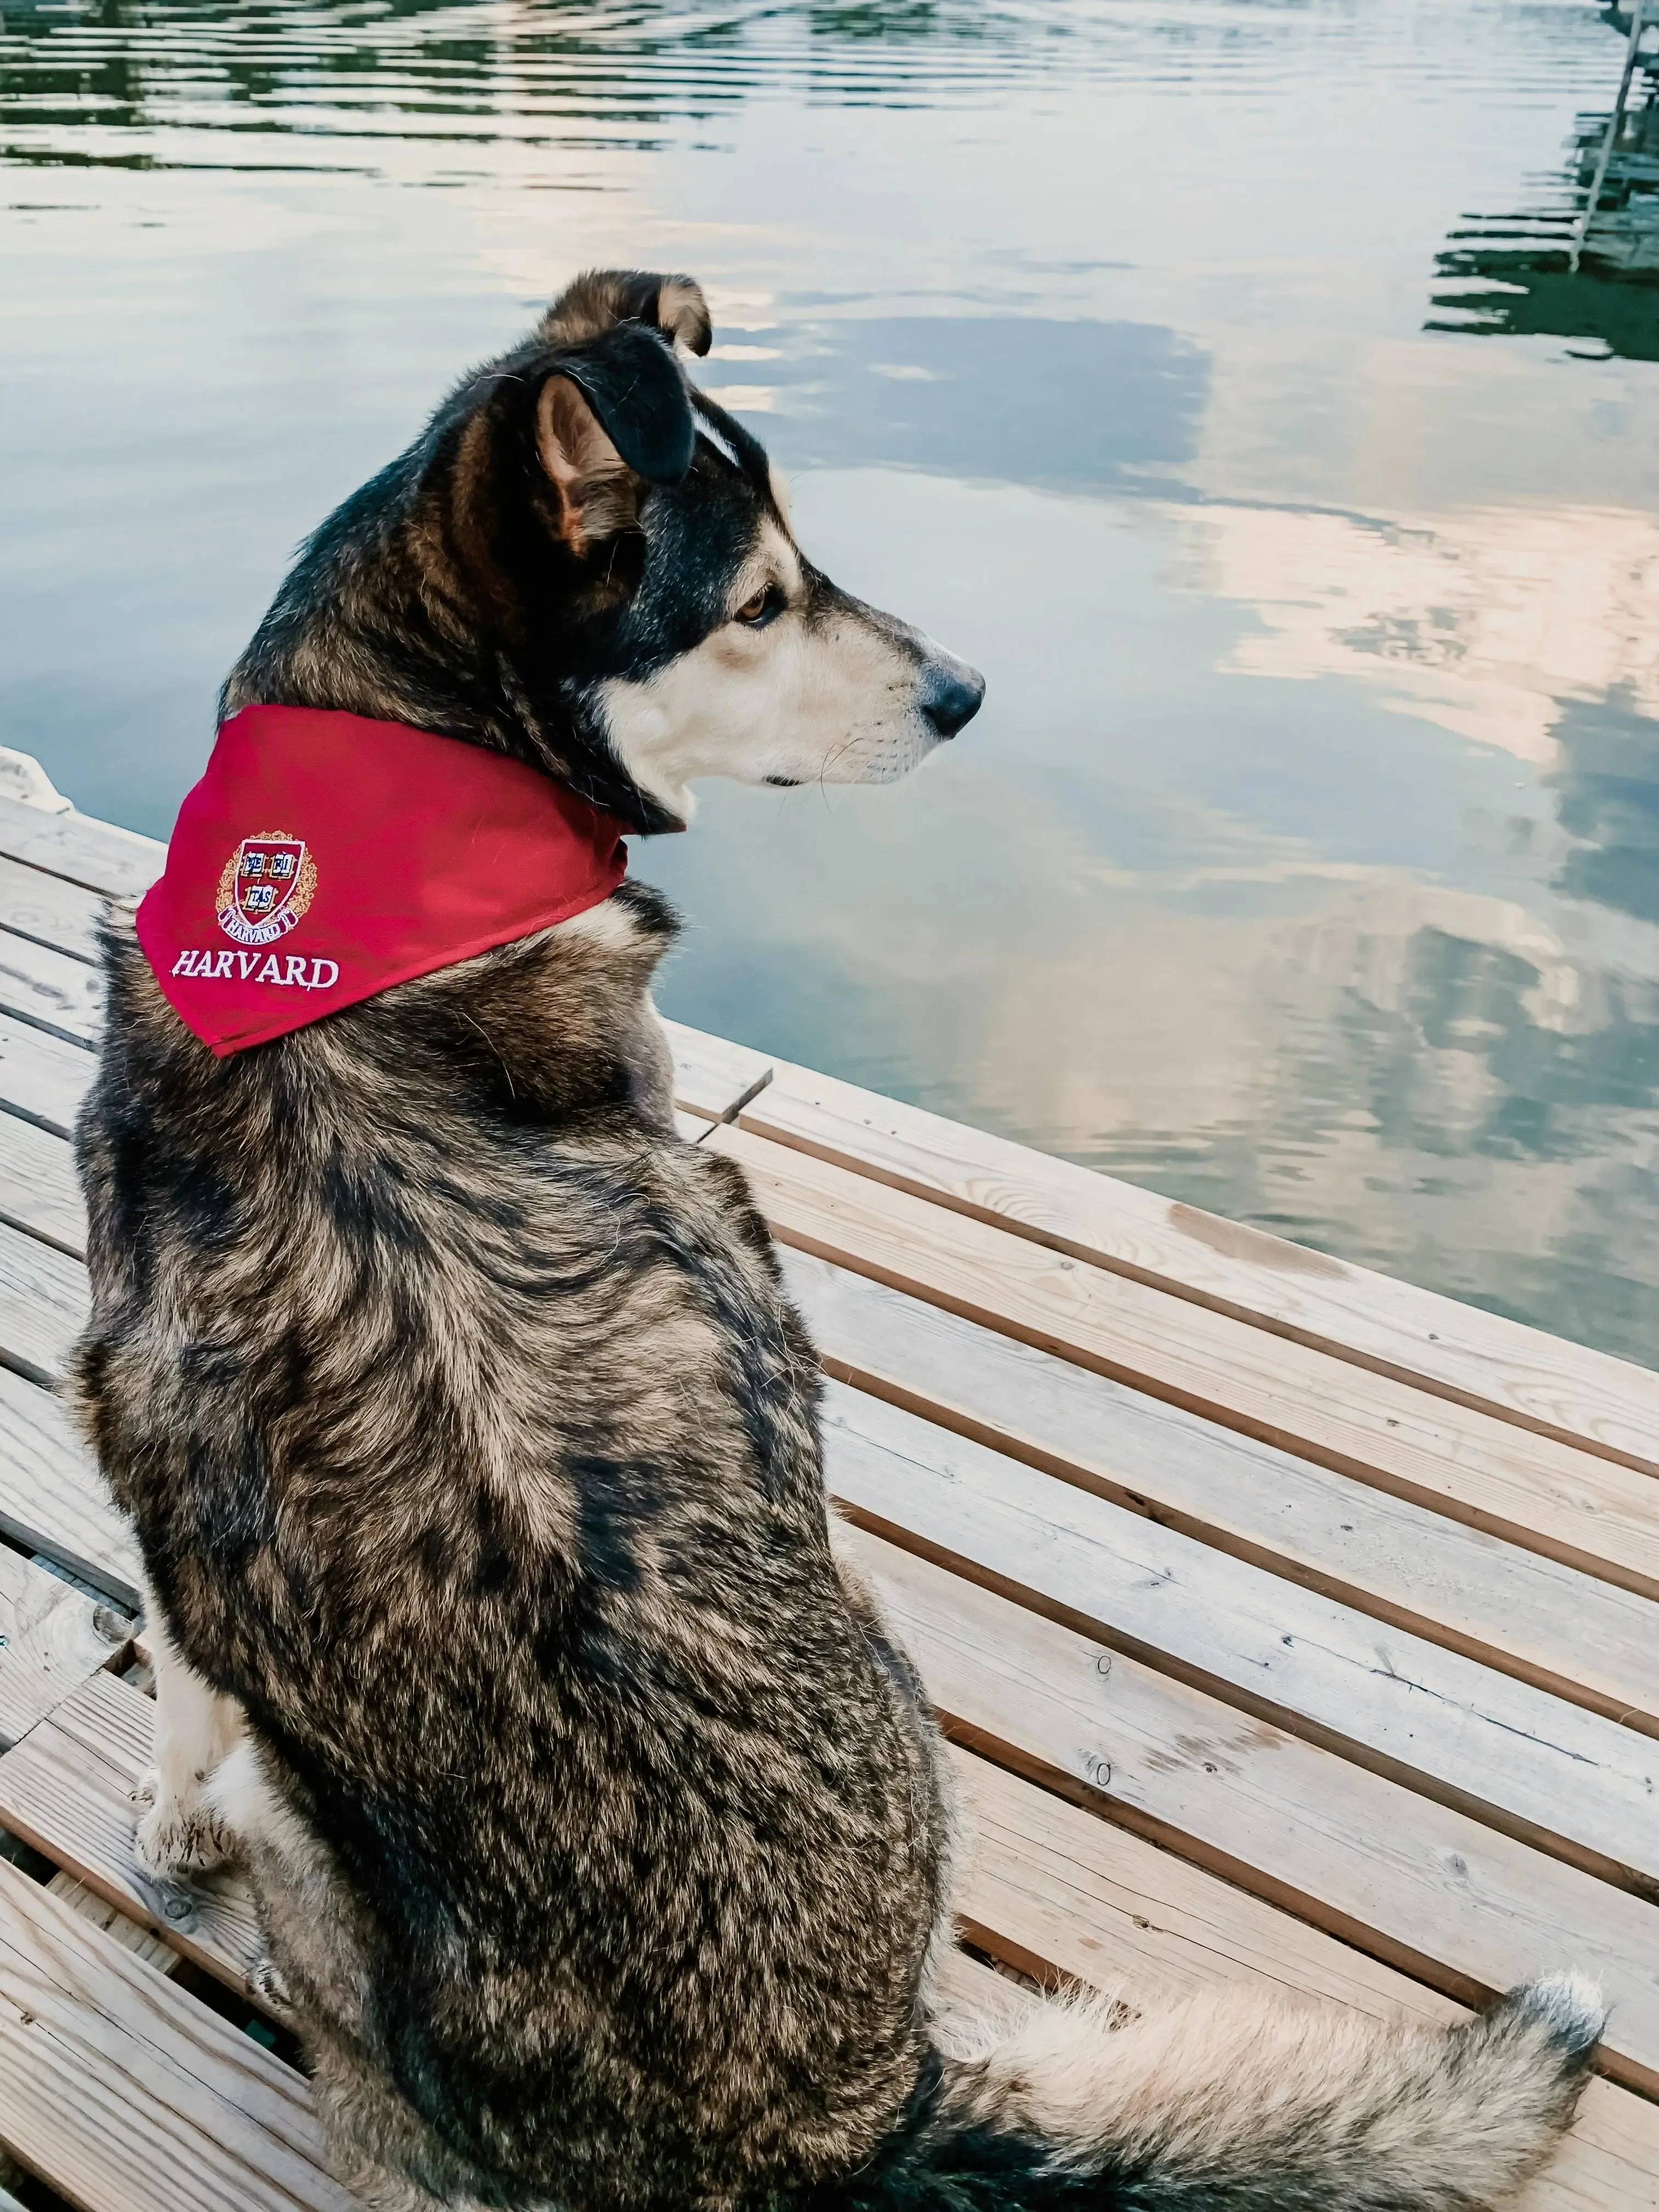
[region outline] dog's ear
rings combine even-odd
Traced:
[[[577,553],[635,522],[641,483],[675,483],[685,476],[695,450],[696,424],[684,375],[663,342],[638,324],[622,324],[587,345],[574,349],[544,381],[538,399],[537,438],[538,455],[560,501],[559,533]]]
[[[640,322],[700,356],[708,353],[712,338],[712,324],[701,288],[690,276],[632,270],[590,270],[576,277],[548,310],[538,334],[546,343],[562,346],[580,343],[604,334],[621,322]]]

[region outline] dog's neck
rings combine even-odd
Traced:
[[[465,740],[532,765],[640,835],[684,826],[629,776],[614,757],[588,686],[557,665],[556,607],[570,581],[528,515],[501,525],[521,553],[519,562],[501,561],[477,531],[457,526],[463,500],[454,453],[424,440],[333,514],[307,543],[225,684],[219,700],[221,721],[248,704],[284,705],[343,711]]]
[[[368,1020],[350,1038],[354,1058],[368,1052],[405,1081],[417,1056],[446,1091],[463,1081],[489,1120],[550,1132],[599,1111],[622,1110],[665,1135],[672,1129],[672,1057],[649,993],[654,971],[677,934],[678,921],[667,901],[650,886],[629,880],[602,904],[538,934],[368,1003]]]

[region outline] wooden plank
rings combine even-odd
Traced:
[[[0,1746],[14,1745],[91,1675],[109,1665],[128,1646],[132,1623],[107,1605],[97,1604],[57,1576],[5,1546],[0,1546]]]
[[[0,927],[88,963],[98,962],[97,924],[105,905],[103,897],[27,865],[0,856]]]
[[[1271,1329],[1291,1340],[1652,1473],[1659,1473],[1659,1374],[1018,1145],[787,1063],[776,1063],[773,1082],[741,1112],[742,1127],[1128,1277]]]
[[[1574,1963],[1602,1979],[1614,2006],[1603,2069],[1650,2095],[1659,2092],[1659,1909],[1365,1769],[1255,1718],[855,1528],[847,1540],[958,1739],[1098,1808],[1109,1817],[1463,2002],[1474,2002],[1537,1973]]]
[[[88,1221],[68,1140],[14,1115],[0,1113],[0,1218],[77,1258],[84,1258]]]
[[[1216,1986],[1266,1984],[1285,1996],[1308,1995],[1381,2016],[1397,2014],[1429,2021],[1455,2018],[1462,2009],[1453,2001],[1148,1842],[957,1743],[946,1742],[945,1758],[963,1834],[955,1884],[958,1938],[1045,1990],[1079,1987],[1115,1992],[1127,2012],[1140,2014]]]
[[[1205,1542],[1650,1734],[1659,1734],[1659,1607],[1653,1601],[1231,1431],[804,1253],[786,1253],[786,1275],[831,1375]]]
[[[64,1375],[74,1343],[90,1313],[90,1295],[84,1263],[0,1220],[0,1362],[39,1384],[52,1388]]]
[[[103,1929],[124,1947],[164,1973],[171,1973],[179,1965],[180,1956],[138,1921],[131,1917],[73,1875],[60,1870],[45,1884],[49,1893],[64,1901],[93,1925]]]
[[[830,1383],[825,1403],[826,1479],[833,1495],[866,1525],[1251,1713],[1331,1747],[1650,1899],[1659,1899],[1659,1742],[1315,1594],[840,1383]]]
[[[705,1144],[744,1164],[761,1207],[779,1240],[1218,1423],[1648,1596],[1659,1598],[1659,1486],[1630,1469],[1358,1368],[731,1127],[713,1129]]]
[[[0,927],[0,1009],[67,1042],[93,1046],[102,1027],[103,984],[100,972],[79,960]]]
[[[1048,1987],[1072,1982],[1117,1990],[1138,2011],[1210,1987],[1245,1981],[1350,2005],[1377,2016],[1401,2013],[1429,2020],[1450,2019],[1461,2009],[1452,2000],[1202,1869],[957,1745],[948,1753],[969,1832],[959,1885],[958,1919],[966,1940]]]
[[[663,1023],[675,1061],[675,1103],[682,1109],[714,1122],[727,1120],[770,1079],[772,1062],[763,1054],[665,1018]]]
[[[9,746],[0,745],[0,796],[52,812],[71,811],[71,802],[58,792],[40,762],[33,755]]]
[[[1654,2105],[1607,2080],[1593,2077],[1586,2087],[1572,2130],[1550,2165],[1509,2201],[1515,2212],[1654,2212],[1659,2206],[1659,2132]]]
[[[1026,2018],[1040,1995],[957,1949],[951,1949],[937,1962],[933,2021],[943,2049],[963,2056],[981,2046],[987,2027],[994,2028],[999,2037],[1011,2033]]]
[[[72,1135],[76,1115],[95,1073],[96,1061],[88,1051],[0,1012],[0,1109],[66,1139]],[[3,1141],[4,1126],[0,1122],[0,1141]]]
[[[962,1899],[969,1939],[1041,1978],[1062,1974],[1098,1982],[1128,1977],[1134,1986],[1176,1992],[1226,1978],[1263,1978],[1375,2010],[1385,1998],[1438,2017],[1446,2001],[1392,1971],[1188,1864],[961,1751],[954,1753],[975,1838]],[[128,1682],[106,1673],[88,1681],[0,1763],[0,1823],[232,1986],[240,1987],[258,1953],[252,1906],[237,1876],[219,1875],[186,1893],[197,1910],[188,1919],[177,1912],[179,1893],[161,1893],[142,1881],[131,1863],[132,1794],[149,1760],[153,1705]]]
[[[1462,2016],[1464,2008],[1135,1838],[957,1748],[951,1755],[972,1831],[963,1891],[963,1928],[969,1941],[1039,1979],[1109,1990],[1137,2012],[1241,1978],[1350,2005],[1377,2017],[1410,2016],[1444,2025]],[[1659,2108],[1603,2079],[1592,2081],[1571,2136],[1549,2169],[1515,2201],[1517,2212],[1650,2212],[1659,2203]],[[1024,2004],[1007,1982],[965,1960],[949,1977],[946,1993],[957,2014],[980,2007],[1004,2015]]]
[[[45,1390],[0,1365],[0,1532],[13,1541],[56,1559],[127,1607],[140,1606],[138,1554],[130,1528],[114,1506],[90,1456],[76,1437],[60,1403]]]
[[[348,2194],[325,2173],[309,2086],[304,2078],[9,1865],[0,1862],[0,2142],[23,2166],[88,2212],[350,2212]]]
[[[130,1682],[107,1672],[89,1679],[0,1761],[0,1822],[114,1907],[160,1937],[168,1947],[234,1989],[242,1990],[261,1949],[252,1898],[244,1878],[234,1871],[219,1872],[187,1886],[155,1886],[139,1873],[133,1862],[134,1793],[150,1761],[155,1704]]]
[[[154,840],[76,812],[52,813],[0,798],[0,854],[89,890],[118,898],[139,896],[161,872],[167,848]]]

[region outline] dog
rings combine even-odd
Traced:
[[[1596,1992],[1570,1976],[1534,1982],[1443,2034],[1234,1991],[1128,2023],[1098,2005],[1047,2003],[1011,2036],[965,2048],[942,2033],[933,1977],[951,1935],[951,1809],[939,1741],[919,1680],[840,1547],[823,1487],[816,1359],[740,1171],[675,1133],[668,1050],[648,994],[676,922],[660,895],[628,881],[573,917],[402,981],[244,1052],[210,1054],[173,1010],[123,909],[105,926],[108,1026],[76,1141],[89,1212],[93,1313],[74,1363],[78,1416],[142,1547],[157,1680],[156,1751],[135,1851],[157,1881],[243,1859],[269,1951],[257,1984],[303,2040],[333,2166],[365,2205],[648,2212],[688,2208],[1139,2208],[1218,2212],[1484,2205],[1535,2168],[1569,2121],[1603,2022]],[[436,734],[518,765],[640,835],[684,826],[703,775],[783,786],[900,777],[973,716],[984,687],[970,667],[833,585],[802,552],[763,447],[688,380],[712,333],[701,290],[687,277],[601,271],[574,282],[522,345],[465,380],[410,449],[343,504],[307,543],[227,684],[221,707],[317,708]]]

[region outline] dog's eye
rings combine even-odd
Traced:
[[[753,629],[764,627],[781,613],[787,604],[786,595],[781,586],[773,581],[735,610],[732,620]]]

